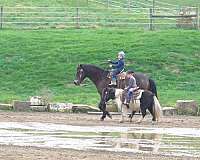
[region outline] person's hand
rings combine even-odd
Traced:
[[[112,64],[110,64],[109,67],[112,68]]]

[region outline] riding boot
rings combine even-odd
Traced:
[[[118,85],[116,83],[116,79],[112,78],[112,80],[110,84],[108,85],[114,86]]]

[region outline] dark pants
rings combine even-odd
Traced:
[[[133,88],[129,88],[127,89],[126,102],[129,103],[130,103],[131,100],[133,95]]]
[[[116,81],[117,77],[117,75],[122,71],[115,69],[112,71],[112,81]]]

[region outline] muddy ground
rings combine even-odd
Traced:
[[[83,126],[92,125],[97,126],[95,125],[110,126],[118,126],[141,127],[157,127],[168,128],[172,127],[191,128],[200,128],[200,117],[184,116],[163,117],[160,123],[153,125],[151,123],[151,118],[149,114],[144,121],[140,124],[135,123],[141,116],[135,116],[133,123],[126,122],[122,124],[119,123],[120,116],[113,116],[113,119],[107,119],[103,122],[99,121],[100,117],[99,115],[76,114],[56,113],[51,113],[29,112],[10,112],[0,111],[0,122],[35,122],[52,123],[70,125],[79,125]],[[159,160],[177,159],[184,160],[193,159],[197,159],[199,158],[185,157],[165,156],[161,155],[145,154],[123,153],[119,153],[98,151],[80,151],[68,149],[56,149],[42,148],[28,147],[8,146],[0,145],[0,160],[28,160],[26,159],[35,160],[69,160],[73,160],[77,159],[90,160],[122,160],[120,159],[127,160],[139,159],[152,160],[154,159]]]

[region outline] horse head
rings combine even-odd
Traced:
[[[86,77],[86,73],[85,72],[82,64],[79,64],[77,68],[76,79],[74,81],[75,86],[76,85],[80,85],[85,78]]]

